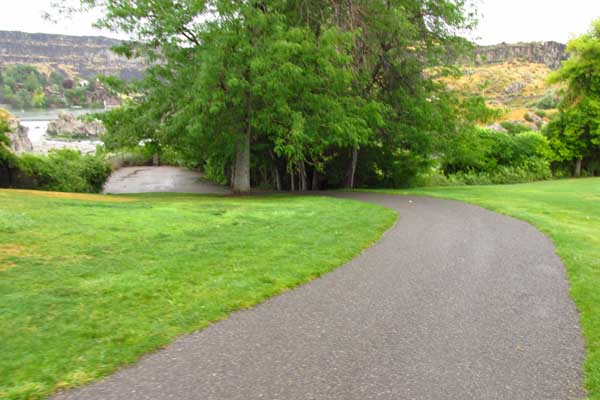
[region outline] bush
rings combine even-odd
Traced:
[[[452,185],[448,177],[438,170],[436,169],[427,174],[423,174],[416,183],[416,186],[427,187],[434,187],[447,186]]]
[[[20,156],[19,168],[20,172],[32,181],[32,188],[52,191],[73,192],[96,193],[101,191],[111,172],[110,166],[101,156],[83,155],[76,151],[63,149],[51,151],[47,156],[40,156],[27,154]]]
[[[500,124],[503,128],[507,130],[508,133],[512,134],[516,134],[529,131],[531,130],[530,128],[522,124],[514,122],[509,121],[505,121],[500,123]],[[529,116],[529,117],[532,121],[532,119],[531,115],[527,114],[525,115]]]
[[[448,178],[448,184],[465,184],[469,185],[478,184],[494,184],[528,182],[547,179],[551,177],[550,161],[554,158],[549,146],[547,138],[539,132],[526,132],[515,134],[496,132],[479,129],[463,132],[449,143],[441,160],[441,168]]]
[[[106,154],[106,158],[114,170],[124,167],[133,166],[146,166],[152,164],[152,154],[145,152],[143,148],[138,146],[131,149],[124,149],[116,153],[108,153],[103,147],[101,151]]]
[[[541,159],[525,160],[521,165],[515,166],[500,166],[495,170],[491,172],[480,172],[472,171],[455,173],[448,176],[448,183],[454,185],[478,185],[501,184],[509,184],[533,182],[552,178],[549,162]]]
[[[203,170],[204,170],[204,175],[206,179],[217,184],[224,185],[228,183],[228,179],[225,175],[225,167],[227,164],[225,159],[217,157],[212,157],[205,162]]]
[[[552,92],[548,92],[545,96],[536,103],[533,105],[537,108],[545,110],[554,109],[558,108],[560,102],[560,98],[556,93]]]

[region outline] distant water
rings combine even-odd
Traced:
[[[57,119],[59,114],[62,112],[67,112],[73,114],[77,116],[83,115],[91,113],[104,112],[104,109],[95,109],[75,108],[70,109],[56,109],[42,110],[44,109],[36,110],[14,110],[8,109],[10,112],[12,114],[22,121],[49,121]]]
[[[13,110],[9,110],[13,115],[19,119],[22,125],[28,129],[28,136],[32,143],[34,153],[46,153],[51,149],[56,149],[67,148],[79,150],[83,153],[95,153],[97,145],[102,143],[100,141],[84,140],[70,141],[52,140],[47,135],[47,129],[49,122],[58,119],[58,115],[62,112],[67,112],[79,116],[91,113],[103,112],[105,110],[99,109],[77,109],[63,109],[41,110],[23,110],[19,111]]]

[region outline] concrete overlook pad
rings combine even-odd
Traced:
[[[161,192],[199,193],[210,194],[225,194],[230,192],[226,187],[213,184],[203,179],[203,175],[198,172],[181,168],[168,166],[152,167],[154,166],[137,166],[135,167],[123,167],[112,173],[105,185],[103,192],[113,194]]]
[[[181,339],[164,349],[144,357],[138,364],[120,371],[101,382],[53,396],[55,400],[173,399],[184,400],[248,400],[252,399],[305,400],[327,399],[446,400],[452,399],[555,400],[583,398],[581,368],[584,352],[576,308],[569,296],[565,270],[549,239],[526,223],[459,202],[426,198],[360,193],[335,193],[334,196],[378,203],[399,211],[399,220],[378,243],[347,264],[317,280],[273,298],[252,309],[233,313],[230,318]]]

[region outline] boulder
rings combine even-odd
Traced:
[[[512,96],[518,95],[526,86],[527,85],[523,82],[515,82],[505,87],[504,91],[505,93],[506,94]]]
[[[9,124],[10,131],[6,134],[10,141],[10,145],[11,149],[17,153],[28,152],[33,151],[33,146],[28,136],[28,128],[21,125],[18,119],[10,119]]]
[[[33,151],[33,146],[28,136],[28,128],[27,128],[20,124],[20,121],[7,111],[3,109],[0,109],[0,118],[8,123],[9,132],[5,133],[10,141],[10,147],[12,151],[19,153]]]
[[[507,132],[507,128],[506,130],[501,124],[497,123],[495,124],[494,124],[486,126],[486,129],[491,130],[497,132],[503,132],[503,133]]]
[[[97,120],[89,121],[85,121],[77,118],[72,114],[65,112],[61,112],[59,115],[57,120],[52,121],[48,124],[47,133],[52,136],[65,136],[75,138],[97,139],[101,135],[105,133],[105,129],[101,121]]]

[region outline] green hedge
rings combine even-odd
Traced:
[[[451,185],[462,184],[472,185],[479,184],[496,184],[529,182],[548,179],[552,177],[551,167],[552,154],[546,137],[538,132],[507,133],[497,132],[481,129],[461,133],[450,142],[440,160],[441,172],[443,176],[433,174],[425,179],[426,183],[447,184]]]
[[[11,172],[12,176],[4,183],[11,187],[67,192],[97,193],[101,191],[111,172],[111,167],[101,156],[85,155],[73,150],[62,149],[51,151],[47,156],[27,154],[15,156],[14,168]]]

